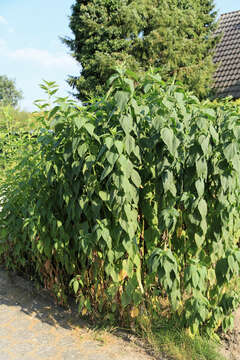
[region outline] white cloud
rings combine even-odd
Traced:
[[[42,50],[33,48],[24,48],[22,49],[18,49],[14,51],[9,51],[7,54],[8,57],[18,60],[29,61],[32,63],[38,64],[45,67],[60,68],[68,68],[72,66],[76,66],[78,64],[77,63],[70,55],[66,54],[53,54],[46,50]]]
[[[0,14],[0,24],[2,24],[7,25],[8,23],[6,19],[2,16]]]
[[[34,48],[24,48],[13,50],[11,50],[8,48],[5,40],[0,38],[0,55],[18,61],[22,61],[37,65],[46,68],[68,69],[75,68],[78,64],[73,57],[65,53],[52,53],[47,50],[38,49]]]

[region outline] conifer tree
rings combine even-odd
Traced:
[[[75,0],[72,10],[72,15],[70,19],[70,27],[74,35],[74,39],[68,38],[63,39],[64,43],[70,48],[74,57],[82,65],[82,71],[80,77],[70,77],[68,82],[75,89],[77,98],[84,100],[94,95],[100,95],[105,91],[107,80],[114,71],[114,67],[119,64],[124,64],[128,68],[138,72],[144,71],[151,67],[158,68],[164,80],[174,76],[185,84],[198,95],[204,97],[209,92],[214,66],[212,59],[213,50],[218,39],[212,35],[216,25],[216,14],[213,0]]]

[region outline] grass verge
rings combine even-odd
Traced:
[[[179,360],[226,360],[226,358],[219,353],[219,349],[220,345],[204,336],[197,336],[193,338],[186,333],[186,330],[176,326],[176,324],[172,321],[164,319],[160,319],[157,324],[151,324],[147,319],[141,320],[138,325],[140,330],[138,330],[139,336],[143,337],[153,350],[154,355],[158,358],[161,358],[161,354],[165,355],[166,359]]]

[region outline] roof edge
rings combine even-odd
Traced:
[[[235,10],[235,11],[224,13],[220,15],[220,17],[231,14],[236,13],[240,13],[240,10]]]

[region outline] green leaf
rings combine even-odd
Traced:
[[[60,106],[56,106],[49,112],[48,117],[48,121],[49,121],[53,118],[54,118],[57,113],[60,109]]]
[[[105,191],[99,191],[99,197],[104,201],[110,200],[108,199],[110,198],[108,193]]]
[[[204,193],[204,181],[201,177],[201,179],[199,179],[195,182],[195,186],[199,197],[202,197]]]
[[[196,166],[197,174],[199,178],[203,177],[206,178],[207,174],[207,164],[204,158],[202,157],[200,157],[196,162]]]
[[[235,273],[235,270],[234,272],[235,268],[235,264],[234,257],[231,255],[229,255],[227,259],[228,260],[228,264],[232,272]]]
[[[115,145],[119,154],[121,155],[123,151],[123,142],[118,140],[116,140],[115,142],[114,140],[114,145]]]
[[[133,137],[129,135],[128,134],[125,138],[125,141],[124,142],[126,150],[129,156],[134,150],[135,146],[135,141]]]
[[[123,78],[124,81],[129,87],[131,94],[133,94],[135,89],[134,86],[134,84],[133,80],[132,80],[128,78]]]
[[[82,158],[84,156],[88,149],[88,145],[85,143],[84,143],[80,145],[77,150],[80,157]]]
[[[122,294],[121,299],[122,306],[125,307],[131,303],[131,298],[130,294],[126,291],[125,290]]]
[[[199,275],[196,267],[195,266],[192,270],[191,274],[192,276],[192,283],[194,288],[197,288],[198,286],[199,279]]]
[[[175,93],[174,95],[177,101],[177,102],[181,107],[184,106],[184,93],[180,92],[175,92]]]
[[[225,158],[229,161],[231,161],[235,156],[236,154],[237,156],[237,147],[236,143],[231,143],[227,145],[223,151]]]
[[[137,221],[138,211],[137,213],[136,209],[132,208],[130,204],[125,204],[124,206],[124,210],[126,215],[129,222],[132,222],[136,224],[136,229],[137,227]]]
[[[178,217],[179,217],[179,213],[176,209],[172,208],[168,209],[165,209],[161,211],[161,217],[162,223],[165,229],[166,227],[170,233],[174,232]]]
[[[206,305],[200,304],[199,303],[198,312],[203,322],[205,321],[208,314],[208,312],[205,306]]]
[[[133,244],[132,239],[128,238],[125,238],[122,243],[130,258],[133,258],[135,254]]]
[[[107,146],[108,150],[110,150],[114,142],[112,137],[106,137],[104,140],[105,145]]]
[[[100,181],[102,181],[110,174],[113,169],[114,165],[108,165],[110,166],[106,166],[103,171],[100,178]]]
[[[218,285],[221,286],[227,281],[226,279],[226,275],[228,272],[228,266],[227,259],[225,258],[221,258],[223,259],[218,260],[216,266],[215,271]]]
[[[73,285],[73,287],[75,294],[78,292],[79,286],[79,282],[76,280],[74,280]]]
[[[204,155],[206,155],[208,153],[209,141],[209,136],[201,135],[199,138],[199,143],[202,149]]]
[[[80,117],[78,117],[74,119],[74,124],[76,125],[77,129],[81,129],[84,124],[85,124],[86,120]]]
[[[196,232],[194,236],[196,244],[198,248],[202,248],[201,247],[205,239],[205,237],[201,235],[201,236],[198,234]]]
[[[113,248],[112,247],[112,241],[109,230],[108,228],[103,228],[101,232],[102,237],[105,241],[109,249]]]
[[[210,130],[210,133],[215,144],[218,144],[219,140],[219,135],[217,131],[215,129],[211,123],[209,130]]]
[[[212,119],[215,119],[216,118],[216,114],[214,110],[210,108],[203,108],[203,113],[208,117]]]
[[[114,98],[116,102],[116,103],[120,110],[122,112],[125,108],[129,100],[130,96],[129,92],[121,91],[117,91],[114,97]]]
[[[95,127],[94,126],[93,124],[89,123],[85,123],[85,125],[84,126],[88,133],[92,136],[94,132]]]
[[[141,164],[141,157],[140,150],[139,146],[135,146],[135,148],[133,150],[134,155],[135,155],[140,162]]]
[[[115,82],[113,81],[119,78],[119,74],[117,73],[114,74],[108,79],[107,84],[109,86],[113,84],[111,83]]]
[[[118,161],[121,166],[121,169],[125,177],[129,178],[131,175],[133,169],[133,165],[132,163],[125,155],[121,154],[119,157]]]
[[[115,166],[114,165],[119,157],[120,156],[116,153],[109,151],[106,154],[107,161],[108,161],[111,166]]]
[[[133,120],[131,116],[122,116],[120,120],[120,123],[126,135],[129,135],[130,133],[133,129]],[[133,141],[131,140],[127,139],[129,140],[127,141]]]
[[[236,170],[239,175],[240,175],[240,159],[239,155],[236,154],[232,159],[233,168]]]
[[[202,198],[199,202],[198,205],[198,209],[202,218],[204,219],[206,217],[207,213],[207,205],[206,201]]]
[[[174,134],[172,130],[172,129],[167,128],[163,128],[161,131],[161,136],[165,144],[166,144],[169,151],[174,157],[176,153],[176,151],[180,143],[176,136]]]
[[[176,195],[176,191],[177,193],[176,187],[174,181],[174,177],[172,172],[170,171],[165,171],[162,176],[162,177],[164,192],[170,191],[175,198]]]
[[[238,141],[240,138],[240,126],[239,125],[235,125],[233,129],[234,134]]]
[[[122,180],[122,187],[125,193],[127,201],[131,202],[132,200],[135,204],[138,200],[138,194],[136,189],[135,186],[130,183],[126,177],[123,177]]]
[[[141,184],[141,178],[137,171],[133,169],[131,173],[131,179],[137,188],[139,188]]]

